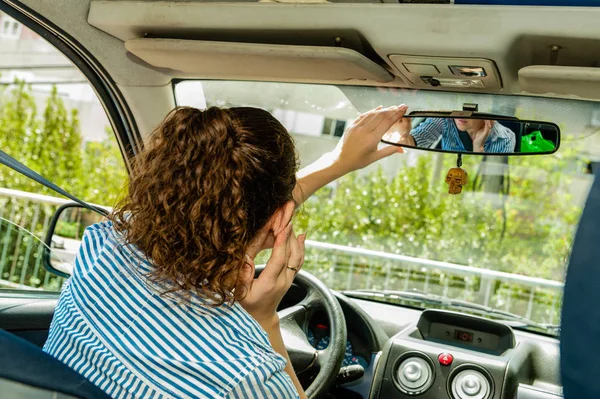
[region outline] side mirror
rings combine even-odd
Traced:
[[[76,203],[67,203],[58,208],[54,214],[49,224],[45,239],[45,243],[49,250],[44,251],[43,261],[44,267],[49,271],[63,277],[69,277],[72,273],[76,256],[78,252],[85,229],[89,226],[101,222],[106,221],[106,217],[86,208]]]

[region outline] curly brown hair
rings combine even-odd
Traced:
[[[290,200],[296,183],[297,159],[292,138],[282,124],[265,110],[247,107],[224,109],[213,107],[203,111],[189,107],[178,107],[171,112],[153,133],[145,147],[134,159],[127,199],[117,206],[111,218],[117,231],[121,233],[126,243],[135,245],[153,265],[152,280],[169,286],[166,292],[193,292],[213,300],[220,304],[238,299],[243,294],[234,290],[248,245],[277,209]]]

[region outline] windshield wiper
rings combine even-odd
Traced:
[[[375,290],[362,289],[358,290],[352,290],[340,291],[346,296],[389,302],[389,300],[398,300],[423,304],[435,305],[447,308],[467,310],[480,315],[485,316],[490,315],[494,317],[503,319],[509,325],[516,328],[533,327],[557,335],[560,331],[560,325],[541,323],[536,322],[520,315],[464,300],[448,298],[415,290],[411,291],[381,290]]]

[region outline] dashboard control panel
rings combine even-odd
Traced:
[[[515,340],[513,332],[511,328],[503,324],[491,320],[478,318],[460,313],[435,311],[428,310],[423,312],[417,326],[419,332],[424,340],[438,342],[467,349],[498,355],[506,351],[515,347]]]
[[[458,313],[439,310],[425,310],[422,314],[416,326],[404,330],[389,340],[383,350],[377,365],[370,399],[419,397],[425,399],[449,398],[454,399],[501,399],[508,366],[516,346],[514,334],[510,327],[492,320]]]
[[[444,342],[453,343],[463,346],[493,352],[497,352],[499,348],[499,336],[495,334],[458,327],[448,324],[434,322],[430,326],[429,336],[431,340],[436,340]]]

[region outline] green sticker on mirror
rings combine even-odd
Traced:
[[[550,141],[543,138],[541,131],[537,130],[522,137],[521,144],[521,153],[530,153],[549,152],[554,151],[555,147],[554,143]]]

